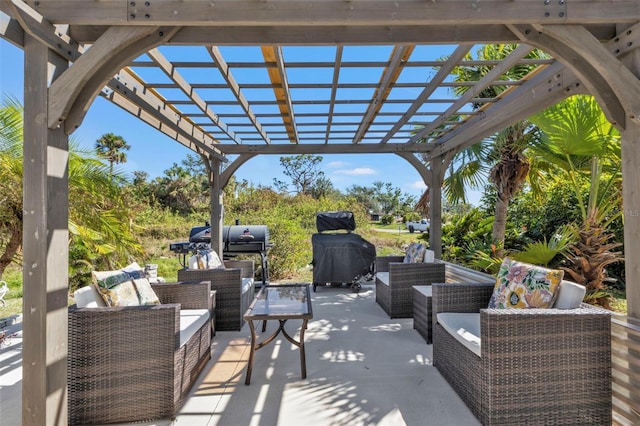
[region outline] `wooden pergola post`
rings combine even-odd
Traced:
[[[25,34],[24,52],[25,64],[24,126],[23,247],[23,391],[22,425],[67,425],[67,344],[68,316],[67,306],[68,288],[68,138],[62,128],[49,129],[47,125],[48,95],[49,82],[67,69],[69,63],[30,35]]]
[[[435,258],[442,259],[442,188],[441,188],[444,172],[442,163],[440,157],[436,157],[430,162],[431,176],[431,180],[429,184],[430,191],[429,195],[430,213],[431,214],[430,221],[429,232],[430,246],[435,254]]]
[[[223,247],[222,233],[223,227],[223,190],[221,174],[221,161],[217,158],[213,157],[209,157],[209,161],[206,162],[209,175],[210,195],[210,211],[211,247],[222,259]]]

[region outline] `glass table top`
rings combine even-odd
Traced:
[[[312,316],[311,302],[309,288],[309,284],[297,284],[293,285],[273,285],[262,288],[244,316],[255,319],[259,317],[269,317],[273,319],[291,317],[303,318]]]

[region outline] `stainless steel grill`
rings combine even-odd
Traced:
[[[261,258],[262,276],[263,285],[267,284],[268,280],[268,268],[267,251],[272,245],[269,240],[269,231],[267,225],[233,225],[229,226],[224,226],[222,234],[223,240],[223,256],[226,258],[232,257],[238,254],[259,254]],[[182,263],[186,268],[186,254],[200,250],[210,249],[211,235],[210,226],[207,224],[203,226],[196,226],[191,229],[188,242],[179,242],[170,244],[170,250],[175,253],[184,255]]]

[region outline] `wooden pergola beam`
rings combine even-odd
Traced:
[[[472,44],[460,44],[446,61],[443,62],[436,73],[421,93],[398,121],[380,141],[381,144],[387,143],[395,133],[399,131],[409,120],[412,116],[429,98],[439,85],[450,73],[467,54],[473,46]]]
[[[378,153],[383,154],[409,152],[414,153],[427,153],[432,151],[436,147],[431,144],[422,144],[390,143],[385,144],[373,143],[363,143],[359,144],[345,143],[333,143],[329,144],[321,143],[306,143],[304,144],[272,144],[268,145],[256,144],[233,145],[229,144],[222,144],[218,147],[226,154],[237,154],[250,153],[255,154],[278,155],[317,154],[373,154]]]
[[[96,2],[81,0],[42,1],[28,0],[27,4],[55,23],[94,25],[144,25],[203,26],[212,25],[229,27],[259,25],[306,25],[310,26],[329,25],[359,26],[364,25],[445,25],[466,22],[470,24],[515,24],[525,22],[574,24],[620,22],[637,22],[640,18],[640,11],[636,0],[616,0],[613,8],[610,0],[580,0],[547,2],[534,0],[487,0],[480,2],[471,2],[464,0],[452,0],[436,2],[420,0],[274,0],[259,2],[252,0],[191,0],[187,2],[180,0],[155,0],[150,2],[114,0],[103,0]]]
[[[274,62],[276,66],[267,68],[269,77],[274,87],[273,89],[278,106],[281,113],[283,122],[288,134],[290,142],[297,144],[299,142],[291,97],[280,47],[269,45],[271,46],[260,46],[265,62]]]
[[[473,101],[473,99],[481,94],[481,92],[493,83],[502,75],[511,68],[522,58],[531,52],[534,48],[524,44],[519,46],[513,51],[499,64],[494,67],[459,98],[447,109],[428,125],[418,131],[409,141],[409,143],[415,143],[445,123],[466,104]]]
[[[388,66],[384,69],[371,101],[368,106],[361,123],[357,130],[352,143],[359,143],[364,135],[370,127],[388,97],[391,90],[392,86],[397,80],[402,70],[402,66],[409,58],[415,48],[414,44],[407,46],[395,46],[391,54]]]
[[[162,55],[160,51],[156,48],[148,51],[147,54],[156,64],[173,82],[177,84],[180,89],[191,101],[195,105],[200,109],[211,122],[219,128],[237,144],[243,143],[232,130],[211,110],[207,104],[198,94],[188,82],[180,74],[174,65]]]
[[[188,118],[182,116],[180,112],[167,103],[157,92],[144,86],[140,79],[132,70],[125,68],[112,79],[107,85],[110,91],[104,91],[100,94],[116,105],[172,138],[187,148],[198,153],[206,153],[221,160],[226,161],[224,156],[216,147],[217,143],[209,134],[196,125]]]
[[[258,121],[247,100],[241,90],[240,87],[233,76],[227,63],[219,50],[216,46],[209,46],[207,49],[216,66],[227,83],[227,87],[231,90],[253,126],[267,144],[271,143],[269,137],[264,130],[262,126]]]
[[[330,85],[331,90],[330,97],[330,101],[325,136],[325,144],[328,144],[330,139],[331,133],[331,129],[334,116],[335,101],[337,92],[337,90],[340,86],[339,81],[339,77],[342,64],[342,57],[344,49],[343,45],[338,45],[336,48],[335,60],[333,65],[333,69],[332,82]]]

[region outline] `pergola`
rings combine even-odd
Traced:
[[[236,170],[255,155],[395,153],[417,169],[429,188],[432,219],[431,246],[441,255],[441,186],[445,170],[457,152],[569,96],[581,93],[591,93],[622,134],[623,179],[628,316],[631,321],[640,319],[640,120],[640,1],[632,0],[151,0],[0,0],[0,36],[24,49],[25,65],[24,205],[23,424],[67,424],[66,385],[68,262],[68,137],[79,126],[95,97],[102,96],[199,154],[206,163],[211,186],[211,219],[214,249],[221,250],[222,189]],[[450,95],[455,84],[450,75],[455,67],[485,65],[492,70],[460,96]],[[518,48],[501,61],[470,61],[464,57],[479,43],[518,43]],[[334,57],[326,59],[287,60],[282,46],[333,46]],[[261,61],[229,60],[224,54],[229,47],[260,50]],[[167,46],[197,47],[202,55],[186,61],[171,60]],[[387,58],[351,60],[346,52],[352,48],[373,52],[384,45]],[[377,73],[376,81],[344,82],[340,76],[361,68]],[[315,82],[292,79],[293,72],[323,69],[328,78]],[[524,63],[534,69],[520,80],[503,80],[510,68]],[[435,45],[450,45],[451,53],[445,58],[430,58],[420,53]],[[248,69],[263,69],[269,81],[244,81],[241,76]],[[189,81],[190,69],[210,69],[212,81]],[[497,98],[481,98],[481,93],[491,85],[508,86]],[[550,55],[544,59],[525,59],[535,47]],[[344,89],[360,89],[361,99],[342,97]],[[258,100],[255,91],[272,91],[272,101]],[[424,70],[422,80],[403,77],[418,69]],[[143,78],[150,68],[164,79]],[[630,361],[632,370],[640,368],[637,353]],[[223,169],[228,155],[238,156]]]

